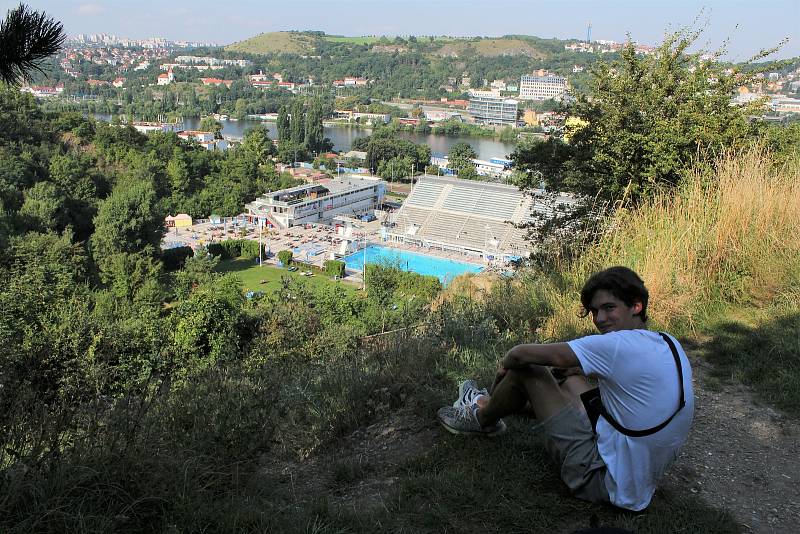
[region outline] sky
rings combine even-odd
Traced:
[[[784,39],[789,40],[770,60],[800,56],[800,0],[638,0],[242,0],[28,0],[27,5],[61,21],[69,35],[103,33],[138,39],[150,37],[229,44],[265,32],[288,30],[317,30],[336,35],[403,35],[499,36],[506,34],[525,34],[546,38],[585,39],[590,22],[592,39],[624,41],[627,35],[643,44],[658,45],[666,32],[688,27],[706,28],[697,45],[706,50],[716,50],[728,39],[726,60],[745,61],[762,49],[776,46]],[[19,4],[19,0],[0,0],[0,14]]]

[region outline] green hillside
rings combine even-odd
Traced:
[[[271,32],[269,33],[263,33],[249,39],[232,44],[224,48],[228,51],[244,52],[254,54],[278,54],[282,53],[299,54],[303,54],[312,53],[316,47],[316,37],[304,33],[294,32]]]

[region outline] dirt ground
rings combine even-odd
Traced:
[[[770,534],[798,532],[800,521],[800,460],[800,422],[758,402],[743,385],[727,385],[719,389],[707,388],[705,383],[710,371],[709,364],[690,353],[694,372],[696,413],[692,432],[677,462],[670,468],[661,486],[673,493],[691,492],[715,507],[728,510],[747,532]],[[358,430],[342,440],[333,456],[325,455],[314,458],[300,466],[294,463],[270,466],[273,474],[283,473],[298,494],[319,490],[326,483],[319,473],[326,473],[330,485],[330,465],[341,461],[359,471],[364,465],[370,467],[356,485],[343,492],[334,492],[334,501],[354,508],[380,506],[384,495],[390,494],[396,479],[385,476],[388,467],[420,454],[442,437],[442,431],[436,423],[434,413],[429,421],[402,413],[389,413],[383,421]]]
[[[729,510],[748,531],[756,533],[795,533],[800,529],[800,423],[773,409],[758,402],[746,387],[737,385],[725,385],[719,391],[707,389],[703,384],[710,370],[709,364],[691,355],[695,382],[695,398],[696,408],[693,429],[679,459],[668,472],[665,484],[677,491],[689,491],[703,498],[712,505]]]

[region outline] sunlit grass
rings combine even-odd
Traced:
[[[650,315],[657,326],[687,333],[699,330],[710,321],[739,308],[759,308],[798,284],[800,273],[800,165],[773,167],[769,154],[757,149],[741,154],[731,154],[721,159],[715,176],[708,177],[696,172],[676,192],[662,195],[636,210],[620,210],[607,226],[608,230],[601,240],[577,262],[565,270],[570,289],[557,296],[558,310],[549,324],[553,332],[568,330],[576,325],[577,297],[580,285],[591,273],[613,265],[625,265],[637,271],[645,281],[650,293]]]
[[[260,291],[266,293],[271,293],[277,291],[284,277],[303,280],[312,287],[316,287],[333,284],[338,284],[349,291],[356,291],[357,285],[348,281],[335,281],[325,274],[315,273],[311,276],[301,276],[300,272],[306,270],[301,267],[296,272],[291,272],[284,268],[280,268],[270,264],[258,265],[251,259],[238,258],[220,262],[216,269],[217,272],[235,274],[241,279],[244,291]]]

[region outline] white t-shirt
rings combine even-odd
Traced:
[[[649,429],[660,425],[676,411],[679,403],[678,375],[674,358],[667,344],[658,332],[639,329],[611,332],[601,335],[593,335],[568,342],[579,361],[585,375],[598,378],[600,395],[606,410],[622,426],[631,430]],[[623,508],[638,511],[649,505],[657,483],[667,468],[675,459],[688,434],[693,419],[694,401],[690,364],[680,344],[672,338],[681,359],[685,400],[685,406],[664,429],[648,436],[630,437],[617,431],[601,416],[597,422],[598,450],[607,466],[605,482],[612,503]]]

